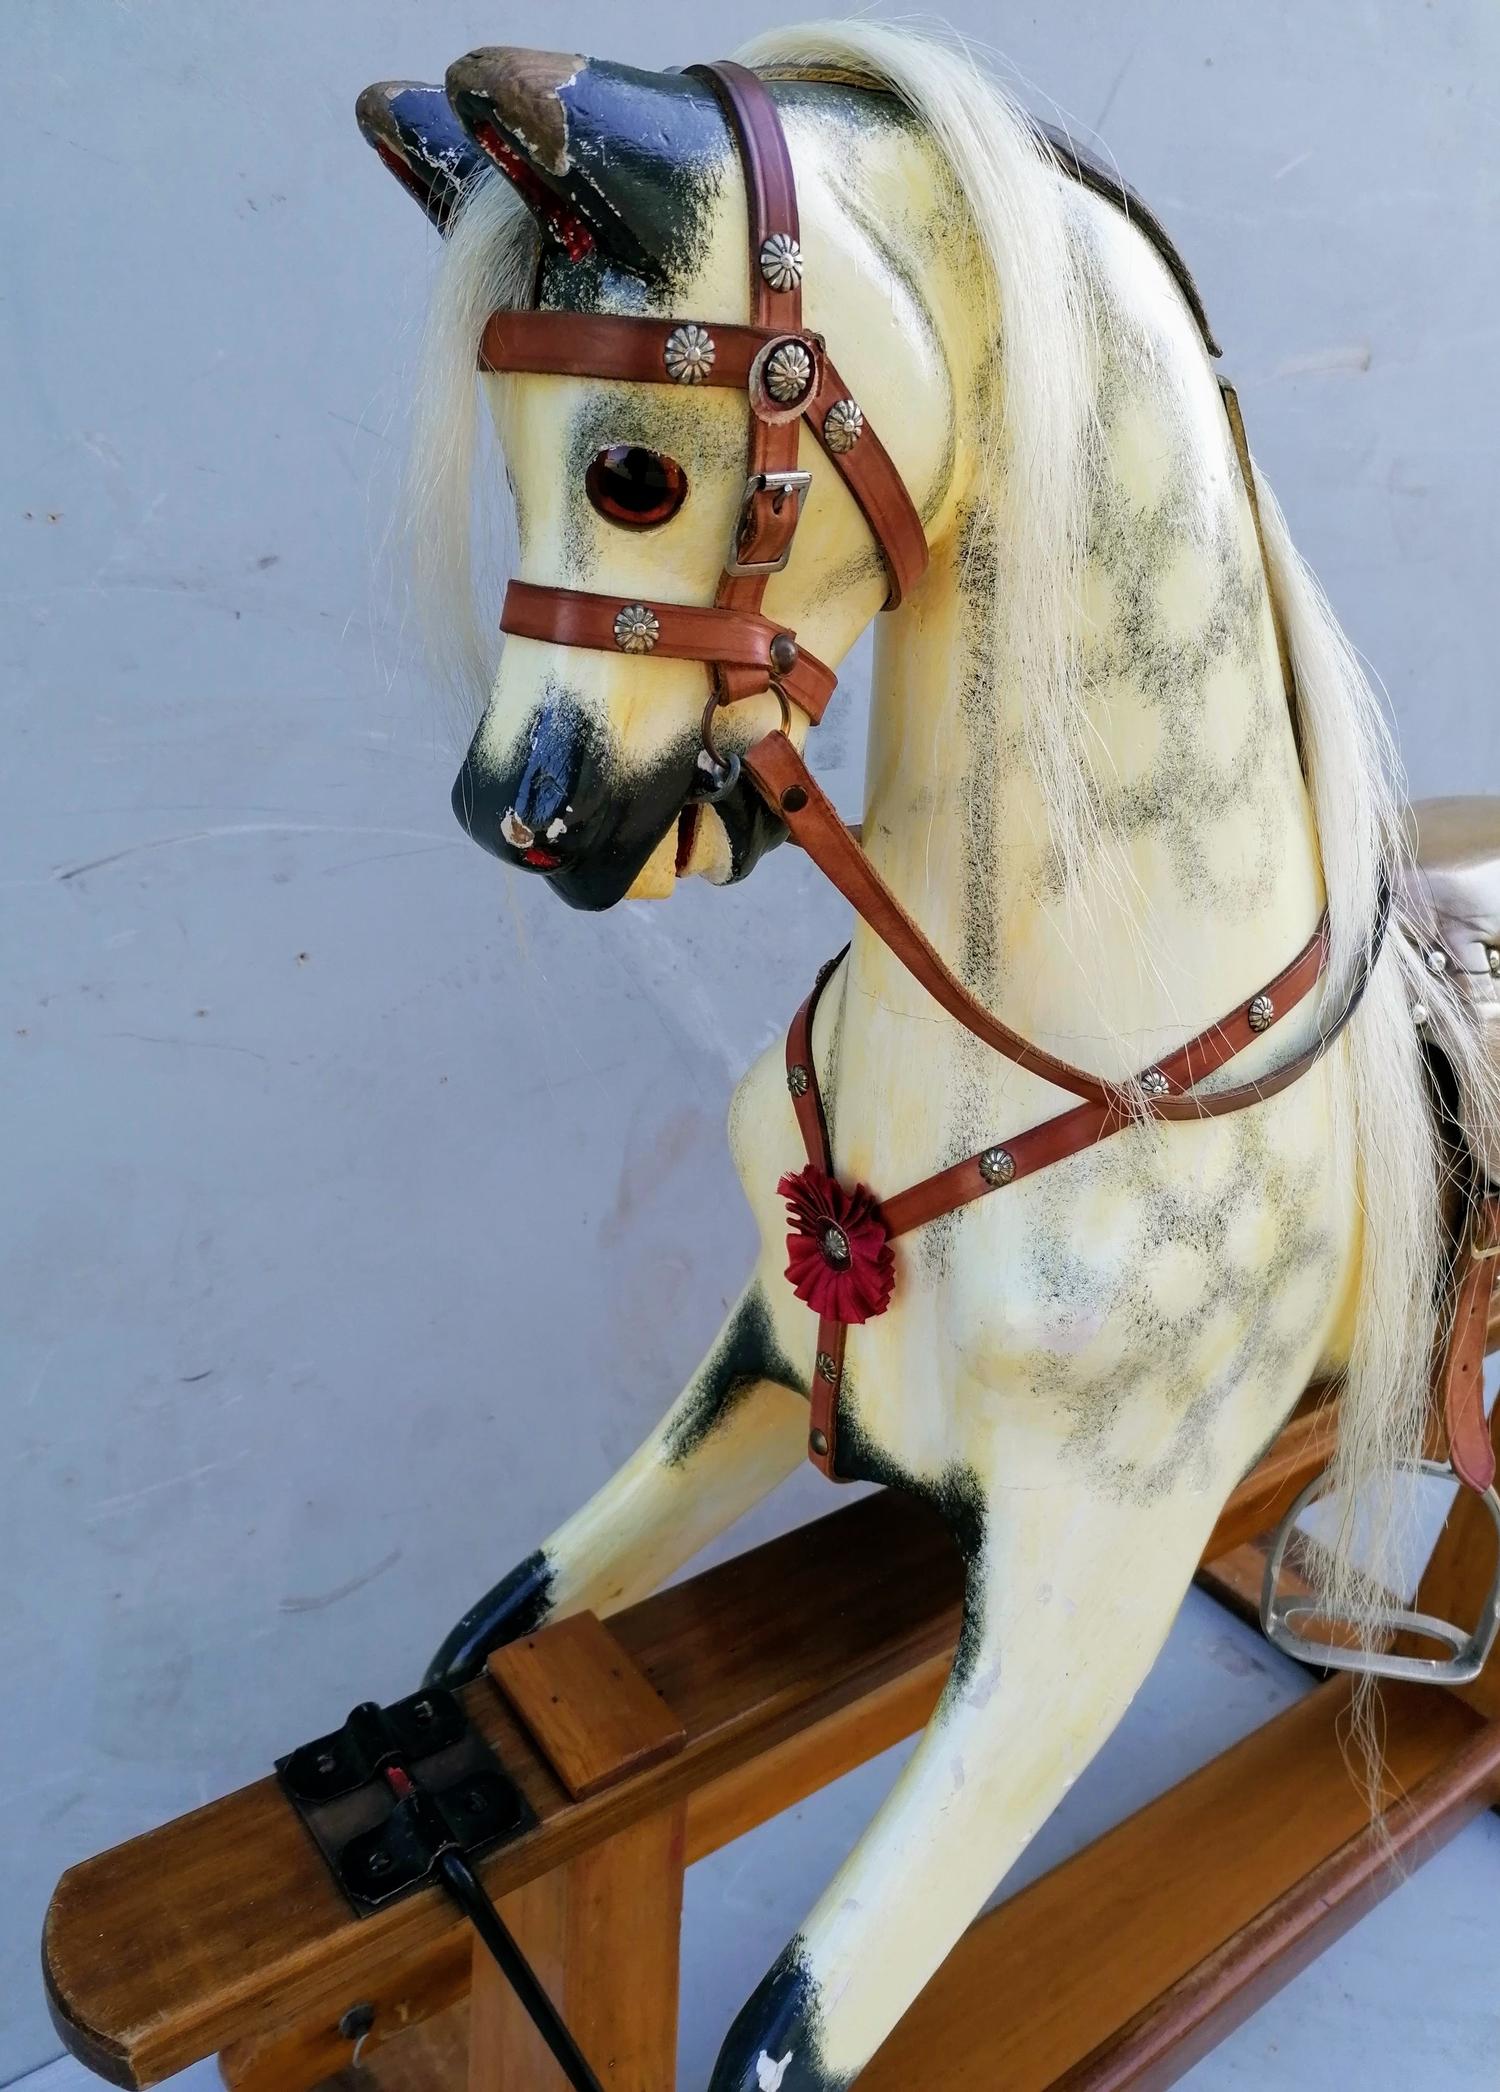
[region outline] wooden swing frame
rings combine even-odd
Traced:
[[[961,1569],[947,1534],[930,1513],[889,1493],[866,1498],[597,1624],[589,1615],[542,1632],[463,1694],[470,1714],[535,1809],[536,1826],[481,1864],[483,1879],[609,2092],[668,2092],[675,2083],[683,1869],[906,1737],[926,1721],[944,1684],[958,1629]],[[1331,1679],[977,1922],[859,2079],[860,2091],[1100,2092],[1168,2086],[1471,1818],[1500,1801],[1500,1653],[1469,1688],[1385,1687],[1389,1806],[1374,1827],[1343,1748],[1348,1681]],[[554,2092],[564,2082],[489,1958],[435,1887],[357,1920],[274,1781],[269,1778],[72,1868],[57,1885],[42,1953],[52,2015],[68,2050],[114,2084],[141,2088],[215,2053],[229,2092],[304,2092],[329,2080],[403,2092]],[[1310,1400],[1228,1502],[1206,1549],[1200,1582],[1239,1611],[1253,1608],[1263,1551],[1256,1545],[1327,1458],[1333,1407]],[[1425,1574],[1418,1604],[1453,1619],[1473,1616],[1487,1583],[1494,1540],[1481,1505],[1461,1492]]]

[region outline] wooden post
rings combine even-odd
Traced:
[[[607,2092],[662,2092],[676,2083],[680,1922],[685,1858],[685,1804],[635,1825],[504,1899],[501,1914]],[[493,1960],[477,1940],[473,1949],[468,2092],[566,2092],[566,2081]]]
[[[606,2092],[661,2092],[675,2083],[682,1894],[686,1857],[686,1801],[680,1801],[627,1827],[517,1891],[500,1906],[503,1918]],[[573,1800],[596,1796],[626,1778],[682,1751],[686,1730],[621,1645],[592,1614],[581,1614],[494,1653],[489,1676],[521,1719]],[[566,2079],[483,1943],[473,1948],[468,2092],[566,2092]]]

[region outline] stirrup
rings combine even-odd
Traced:
[[[1296,1593],[1279,1593],[1276,1587],[1300,1517],[1316,1499],[1326,1477],[1318,1475],[1299,1494],[1278,1526],[1268,1558],[1261,1594],[1261,1622],[1266,1639],[1283,1653],[1320,1669],[1353,1672],[1387,1679],[1455,1686],[1471,1683],[1482,1669],[1500,1632],[1500,1558],[1476,1626],[1470,1631],[1417,1611],[1393,1608],[1388,1618],[1392,1632],[1415,1634],[1447,1646],[1453,1653],[1446,1657],[1428,1657],[1341,1646],[1301,1633],[1299,1628],[1317,1618],[1327,1627],[1353,1628],[1357,1623],[1347,1615],[1326,1611]],[[1425,1459],[1402,1465],[1402,1473],[1445,1481],[1459,1480],[1448,1462]],[[1500,1537],[1500,1493],[1493,1484],[1481,1496]]]

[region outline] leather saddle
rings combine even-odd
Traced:
[[[1441,797],[1414,803],[1409,812],[1415,857],[1402,882],[1401,899],[1409,927],[1429,971],[1446,978],[1473,1004],[1498,1087],[1500,1083],[1500,797]],[[1450,1100],[1478,1171],[1491,1187],[1500,1189],[1500,1129],[1488,1126],[1478,1098],[1457,1094]]]

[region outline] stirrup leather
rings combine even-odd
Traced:
[[[1279,1590],[1283,1566],[1301,1516],[1317,1498],[1326,1478],[1319,1474],[1299,1494],[1278,1527],[1268,1557],[1261,1595],[1261,1624],[1267,1640],[1285,1654],[1322,1669],[1351,1672],[1387,1679],[1451,1686],[1470,1684],[1480,1673],[1500,1633],[1500,1548],[1489,1590],[1475,1627],[1466,1629],[1421,1612],[1393,1607],[1388,1617],[1392,1633],[1413,1634],[1443,1644],[1453,1652],[1447,1657],[1413,1655],[1339,1644],[1299,1631],[1315,1619],[1332,1629],[1352,1629],[1357,1623],[1339,1612],[1327,1612],[1296,1592]],[[1461,1479],[1448,1461],[1424,1459],[1402,1466],[1404,1474],[1454,1482]],[[1500,1494],[1492,1482],[1485,1490],[1472,1492],[1488,1509],[1500,1542]]]

